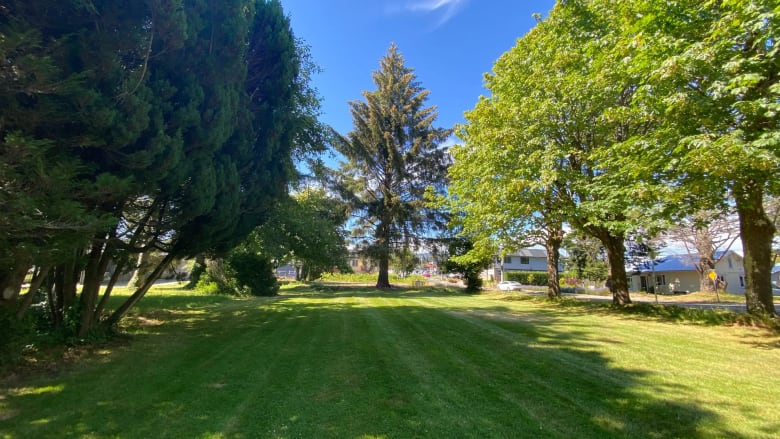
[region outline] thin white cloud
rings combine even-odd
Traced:
[[[408,3],[400,8],[396,6],[387,9],[388,12],[395,13],[404,11],[418,13],[436,13],[440,15],[437,23],[437,27],[443,25],[457,14],[470,0],[418,0]]]
[[[409,4],[407,5],[407,9],[414,11],[433,11],[441,8],[450,7],[457,7],[457,5],[465,2],[462,0],[428,0]]]

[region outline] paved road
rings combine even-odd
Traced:
[[[746,312],[746,304],[726,303],[696,302],[681,302],[664,300],[665,296],[658,296],[658,304],[665,305],[673,305],[688,308],[714,310],[718,309],[723,310],[727,310],[737,312]],[[569,295],[575,299],[598,301],[612,301],[613,298],[606,296],[581,294]],[[636,295],[631,297],[632,302],[656,303],[655,296]]]
[[[657,303],[663,305],[671,305],[694,309],[717,310],[724,310],[736,312],[746,312],[746,304],[728,303],[694,302],[683,302],[664,300],[669,296],[659,295]],[[583,300],[611,302],[613,297],[600,295],[578,294],[571,295],[567,293],[565,296]],[[645,295],[631,295],[632,302],[656,303],[655,296]],[[463,287],[462,283],[451,283],[435,278],[431,278],[427,281],[436,285],[452,287]],[[542,295],[547,295],[543,292],[533,291],[525,291],[521,290],[520,292],[525,294]]]

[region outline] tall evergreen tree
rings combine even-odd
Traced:
[[[372,75],[377,90],[363,93],[365,100],[350,103],[354,129],[345,137],[338,137],[335,148],[349,160],[341,169],[341,189],[351,203],[358,218],[358,229],[371,233],[365,252],[379,263],[378,288],[389,288],[389,261],[393,249],[419,243],[432,233],[435,228],[444,225],[440,213],[426,202],[426,192],[443,193],[449,156],[441,145],[449,136],[452,130],[433,127],[438,114],[434,106],[425,107],[429,91],[423,89],[412,69],[406,66],[403,57],[394,43],[380,63],[380,69]]]
[[[116,218],[124,200],[162,172],[146,172],[161,160],[163,130],[150,131],[159,136],[149,149],[139,148],[138,140],[149,125],[149,111],[155,94],[141,85],[147,76],[151,37],[150,18],[173,4],[176,0],[158,0],[131,7],[116,1],[101,2],[99,11],[89,2],[7,1],[0,10],[0,50],[2,57],[0,96],[2,111],[0,118],[0,152],[6,165],[2,171],[3,196],[9,203],[4,206],[4,218],[20,218],[23,222],[9,221],[0,234],[9,237],[9,253],[16,253],[14,272],[21,264],[36,265],[40,269],[55,264],[73,265],[93,236],[105,243],[110,230],[116,227]],[[58,305],[54,308],[59,309],[74,303],[76,278],[74,269],[62,266],[56,278]],[[160,20],[169,24],[166,36],[158,38],[156,44],[165,47],[176,47],[180,27],[175,26],[175,13]],[[10,293],[9,302],[14,305],[15,295]],[[0,270],[6,273],[10,266],[4,265]],[[10,276],[0,274],[7,282]]]
[[[314,131],[316,100],[300,72],[301,54],[279,1],[249,0],[154,0],[130,4],[116,0],[96,2],[48,2],[41,0],[13,0],[0,6],[0,102],[3,108],[0,117],[0,183],[4,189],[0,202],[35,222],[11,221],[14,211],[0,216],[0,244],[10,246],[20,257],[0,260],[1,304],[17,306],[21,277],[30,265],[44,267],[54,264],[47,288],[51,313],[57,325],[66,312],[79,316],[78,333],[83,336],[99,323],[111,288],[100,298],[100,285],[111,261],[116,262],[115,276],[133,253],[157,249],[166,255],[141,286],[107,321],[116,322],[145,292],[171,259],[209,251],[226,252],[262,221],[285,190],[292,171],[291,147],[304,130]],[[83,286],[77,286],[78,273],[84,271]],[[35,187],[36,177],[46,184]]]
[[[201,127],[187,132],[193,159],[182,175],[175,178],[161,200],[174,208],[173,225],[165,243],[168,259],[205,253],[223,255],[244,240],[255,227],[268,219],[278,200],[285,197],[288,183],[294,175],[291,155],[295,150],[316,148],[317,131],[322,129],[315,117],[319,102],[308,84],[307,70],[304,65],[305,49],[296,39],[278,0],[233,0],[216,8],[212,2],[202,2],[203,15],[211,20],[192,20],[203,27],[189,52],[183,51],[179,60],[171,60],[170,67],[187,63],[190,52],[198,53],[199,66],[192,68],[193,75],[202,80],[201,90],[207,93],[199,105]],[[114,323],[144,294],[157,274],[153,272],[145,284],[108,319]],[[163,259],[156,269],[160,272],[168,262]],[[192,172],[201,176],[200,181],[188,177]],[[298,149],[299,142],[306,143]]]

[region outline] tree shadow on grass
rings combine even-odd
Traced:
[[[497,306],[474,311],[460,307],[419,306],[418,299],[433,298],[437,301],[462,294],[435,290],[365,291],[358,288],[317,294],[218,303],[208,301],[181,311],[172,306],[156,332],[141,334],[134,343],[102,362],[91,361],[62,376],[45,377],[0,393],[0,437],[229,437],[536,437],[662,438],[746,437],[702,404],[679,394],[696,395],[690,385],[656,382],[647,370],[618,368],[598,348],[603,341],[569,323],[565,332],[558,328],[560,318],[554,311],[529,320],[510,318],[510,308]],[[413,299],[397,307],[371,306],[370,298]],[[735,402],[730,410],[741,413],[746,409]]]
[[[314,283],[309,286],[301,286],[292,291],[303,292],[307,291],[325,294],[331,294],[335,296],[354,296],[394,298],[405,297],[435,297],[458,296],[468,295],[464,289],[456,287],[432,286],[425,286],[417,287],[402,285],[396,285],[388,289],[382,289],[367,285],[342,284],[326,283]],[[287,290],[282,293],[286,294]]]
[[[557,302],[547,302],[569,311],[577,311],[591,314],[598,313],[621,316],[628,319],[702,325],[707,326],[741,326],[752,327],[770,332],[780,336],[780,324],[777,320],[762,319],[743,313],[720,309],[706,309],[676,305],[636,302],[626,306],[614,306],[610,301],[594,301],[579,299],[565,298]],[[527,297],[513,300],[542,300],[542,299]]]

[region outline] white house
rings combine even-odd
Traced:
[[[655,285],[658,293],[686,292],[700,291],[699,275],[694,266],[698,261],[698,255],[680,254],[675,254],[657,258],[653,268],[649,261],[641,266],[638,270],[629,271],[629,283],[630,291],[648,291],[648,287]],[[735,294],[745,294],[745,276],[742,256],[732,251],[716,254],[716,259],[720,258],[715,265],[715,278],[724,285],[727,292]],[[655,275],[655,281],[651,278]]]

